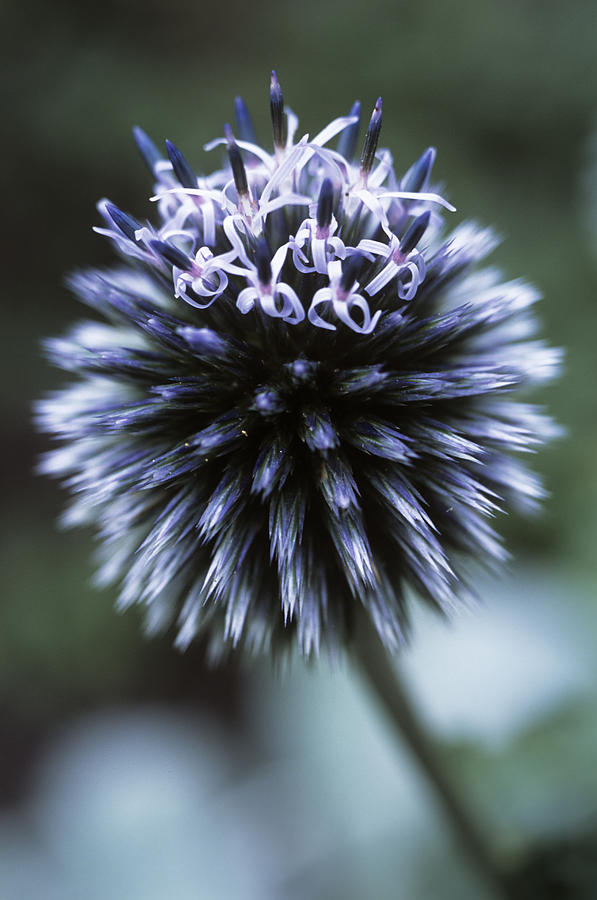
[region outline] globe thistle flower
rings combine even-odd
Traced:
[[[382,99],[375,104],[358,157],[359,103],[316,135],[295,140],[298,124],[273,74],[271,85],[273,150],[258,145],[247,107],[236,99],[236,136],[230,127],[205,149],[225,148],[227,163],[208,176],[198,176],[180,150],[168,141],[164,156],[140,129],[134,129],[139,150],[155,180],[156,222],[140,222],[106,200],[98,205],[104,224],[96,230],[113,242],[123,261],[110,270],[76,273],[70,286],[101,319],[80,323],[67,337],[46,342],[51,361],[75,376],[74,382],[38,404],[40,426],[62,442],[43,459],[42,470],[63,479],[74,497],[64,523],[93,525],[101,544],[100,584],[120,583],[120,607],[143,604],[150,630],[174,625],[180,647],[203,635],[216,656],[231,646],[272,651],[296,642],[305,656],[346,643],[360,606],[367,610],[385,646],[394,650],[403,640],[408,624],[405,593],[410,589],[446,613],[461,602],[471,561],[501,562],[506,554],[490,520],[501,510],[533,508],[544,494],[538,481],[513,454],[530,451],[556,432],[549,419],[538,409],[511,396],[522,388],[545,382],[557,371],[559,354],[534,337],[536,290],[519,280],[503,283],[497,270],[477,266],[496,245],[494,233],[467,222],[447,232],[443,216],[453,208],[430,183],[435,152],[431,147],[402,175],[396,173],[391,152],[378,148],[382,119]]]

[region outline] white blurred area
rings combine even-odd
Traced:
[[[390,832],[401,841],[401,853],[397,856],[389,845],[386,863],[394,871],[406,851],[413,852],[424,833],[434,833],[433,810],[419,799],[407,765],[398,779],[394,749],[386,742],[365,700],[345,676],[312,675],[298,669],[286,686],[282,715],[266,702],[255,711],[265,730],[268,760],[252,765],[213,728],[212,722],[192,722],[191,715],[174,714],[166,709],[126,710],[83,718],[63,734],[41,761],[27,806],[17,815],[5,815],[0,822],[0,897],[12,900],[166,900],[274,900],[304,896],[305,874],[314,881],[311,896],[366,896],[371,861],[362,849]],[[266,692],[265,673],[256,678]]]
[[[333,673],[325,664],[309,668],[297,662],[287,674],[277,678],[267,662],[247,668],[247,714],[259,749],[236,746],[209,719],[164,707],[113,710],[79,719],[61,734],[39,761],[25,806],[0,819],[0,898],[8,900],[286,900],[356,900],[371,896],[415,900],[430,897],[420,887],[422,861],[431,850],[441,860],[454,849],[434,804],[407,753],[396,742],[361,680],[346,664]],[[582,603],[566,604],[566,583],[539,572],[528,572],[487,590],[487,605],[463,615],[449,627],[423,615],[417,623],[415,644],[402,661],[407,680],[431,726],[442,736],[501,744],[561,703],[594,687],[597,671],[593,652],[595,636],[583,628]],[[483,888],[449,855],[450,883],[441,898],[484,900]]]
[[[2,843],[2,868],[12,889],[6,898],[96,900],[115,898],[147,900],[230,897],[265,898],[273,895],[262,890],[263,861],[255,851],[263,844],[254,827],[250,806],[239,804],[233,817],[228,816],[224,801],[235,771],[233,750],[215,729],[212,722],[194,723],[188,713],[174,713],[165,708],[120,710],[83,719],[67,730],[43,758],[15,839]],[[14,822],[3,821],[3,834],[10,833]]]
[[[500,748],[533,722],[574,697],[594,688],[597,683],[596,628],[588,627],[584,610],[594,603],[595,584],[566,577],[566,573],[544,567],[517,570],[501,581],[485,580],[477,589],[483,604],[473,609],[463,609],[449,624],[417,605],[412,645],[403,658],[402,668],[412,694],[431,727],[444,739],[478,741],[491,748]]]

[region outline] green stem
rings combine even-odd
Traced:
[[[516,900],[517,894],[507,876],[497,862],[481,830],[446,773],[437,749],[415,712],[409,698],[402,685],[397,672],[373,629],[361,622],[357,653],[364,675],[393,726],[408,747],[434,789],[437,800],[471,862],[499,900]]]

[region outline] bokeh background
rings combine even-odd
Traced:
[[[92,536],[57,532],[54,523],[64,500],[56,486],[33,476],[34,462],[47,443],[31,427],[32,400],[60,381],[40,357],[41,336],[59,333],[82,312],[63,286],[63,275],[73,268],[110,262],[109,244],[91,232],[97,200],[105,195],[137,216],[149,215],[150,182],[129,134],[133,123],[177,143],[199,171],[212,165],[202,146],[232,118],[233,97],[242,92],[264,141],[268,141],[268,71],[276,67],[288,102],[312,134],[359,98],[367,110],[381,92],[384,99],[383,139],[404,169],[430,143],[440,149],[435,172],[463,217],[493,224],[506,239],[493,258],[510,276],[525,275],[546,295],[540,310],[548,338],[566,348],[566,375],[539,398],[568,429],[568,437],[537,456],[552,495],[544,515],[531,524],[513,519],[502,523],[517,561],[508,575],[481,585],[486,604],[447,626],[418,616],[415,644],[400,663],[449,766],[506,859],[532,858],[528,897],[596,897],[592,835],[597,811],[597,569],[597,363],[597,6],[585,0],[421,0],[417,3],[302,0],[301,4],[143,0],[3,0],[0,11],[3,234],[1,402],[0,896],[9,900],[220,898],[484,898],[484,888],[469,869],[406,752],[397,747],[360,680],[347,665],[294,666],[278,674],[264,661],[208,672],[199,645],[181,656],[166,638],[144,640],[135,611],[117,617],[111,594],[90,588]]]

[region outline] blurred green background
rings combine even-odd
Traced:
[[[5,0],[0,7],[0,42],[4,71],[0,118],[5,134],[0,176],[4,211],[3,255],[2,452],[0,686],[0,896],[10,898],[235,898],[484,897],[406,756],[392,747],[384,724],[349,670],[296,665],[279,679],[264,662],[209,673],[197,646],[181,657],[166,638],[146,642],[134,612],[116,616],[111,595],[90,589],[92,536],[57,532],[54,523],[64,501],[57,487],[33,476],[36,457],[48,444],[31,426],[31,402],[60,379],[41,359],[39,339],[60,332],[83,312],[63,287],[63,276],[74,268],[111,262],[109,243],[92,233],[96,201],[105,195],[137,216],[148,215],[151,185],[129,134],[133,123],[176,142],[199,171],[213,165],[201,147],[232,118],[234,95],[242,92],[264,141],[269,140],[268,71],[276,67],[287,100],[311,135],[359,98],[367,111],[381,92],[385,101],[382,145],[391,146],[400,170],[432,143],[439,151],[435,172],[463,217],[494,225],[506,239],[493,258],[509,275],[529,278],[546,295],[539,309],[548,338],[566,348],[565,376],[539,398],[568,429],[568,437],[536,457],[552,496],[542,518],[503,522],[518,563],[507,579],[483,587],[488,605],[447,628],[422,618],[415,647],[403,660],[410,684],[454,771],[506,856],[534,847],[543,879],[586,886],[548,896],[597,896],[585,847],[597,812],[597,579],[594,544],[597,537],[597,140],[597,8],[593,0],[482,0],[398,2],[204,3],[124,0],[84,4],[69,0]]]

